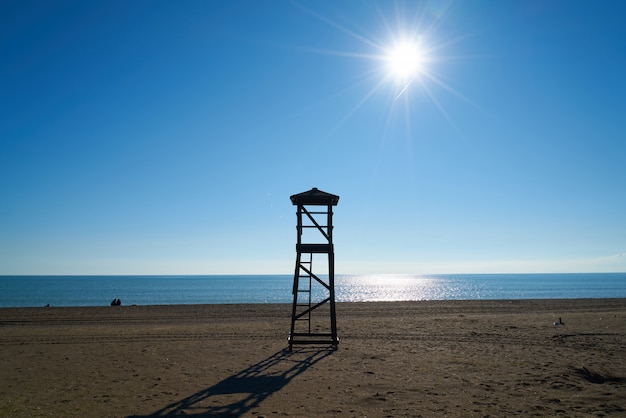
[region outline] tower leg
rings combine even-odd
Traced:
[[[334,279],[334,254],[331,250],[328,255],[329,273],[330,310],[331,332],[332,343],[335,349],[338,347],[339,340],[338,338],[336,320],[335,292]]]
[[[289,351],[292,351],[293,347],[293,341],[295,330],[295,323],[297,319],[298,290],[299,286],[299,274],[301,259],[301,253],[297,252],[292,293],[293,293],[293,298],[292,311],[290,333],[288,339],[289,347]]]

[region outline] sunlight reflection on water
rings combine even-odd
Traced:
[[[466,283],[462,286],[453,278],[426,276],[404,275],[363,275],[359,276],[341,275],[336,277],[336,300],[342,302],[383,301],[400,301],[462,299],[479,299],[481,295],[481,286],[479,282],[473,287],[468,287]]]

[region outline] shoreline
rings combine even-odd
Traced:
[[[111,417],[188,415],[268,417],[275,416],[331,416],[335,417],[535,415],[552,416],[624,416],[626,401],[622,396],[626,385],[626,298],[590,299],[473,300],[394,302],[337,302],[337,319],[340,342],[336,351],[323,346],[298,346],[292,353],[286,351],[292,304],[240,304],[0,308],[0,416],[107,416]],[[565,325],[553,325],[560,317]]]
[[[540,303],[549,302],[569,302],[587,301],[592,302],[609,301],[626,301],[626,297],[590,297],[586,298],[551,298],[503,299],[439,299],[417,300],[390,300],[386,301],[382,300],[370,301],[337,301],[336,305],[369,304],[436,304],[493,303],[505,302],[510,303],[529,303],[536,302]],[[160,307],[182,307],[227,306],[291,306],[291,302],[245,302],[243,303],[197,303],[183,304],[179,303],[169,304],[132,304],[116,306],[112,306],[104,304],[100,305],[72,305],[26,306],[0,306],[0,313],[2,310],[21,309],[75,309],[99,308]]]

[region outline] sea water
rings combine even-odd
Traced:
[[[123,305],[261,303],[292,303],[293,276],[289,275],[208,275],[204,276],[0,276],[0,307],[75,306],[96,306],[109,305],[113,299],[120,299]],[[564,298],[626,298],[626,273],[583,273],[577,274],[485,274],[421,275],[335,275],[336,301],[341,302],[445,300],[541,299]],[[322,287],[313,283],[313,299],[325,297]]]

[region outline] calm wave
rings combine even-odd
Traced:
[[[261,303],[291,303],[292,275],[212,275],[208,276],[0,276],[0,307],[57,306],[100,306],[110,304],[111,300],[119,298],[123,305]],[[589,298],[626,297],[626,273],[580,274],[525,274],[453,275],[336,275],[336,298],[338,302],[376,301],[443,300]]]

